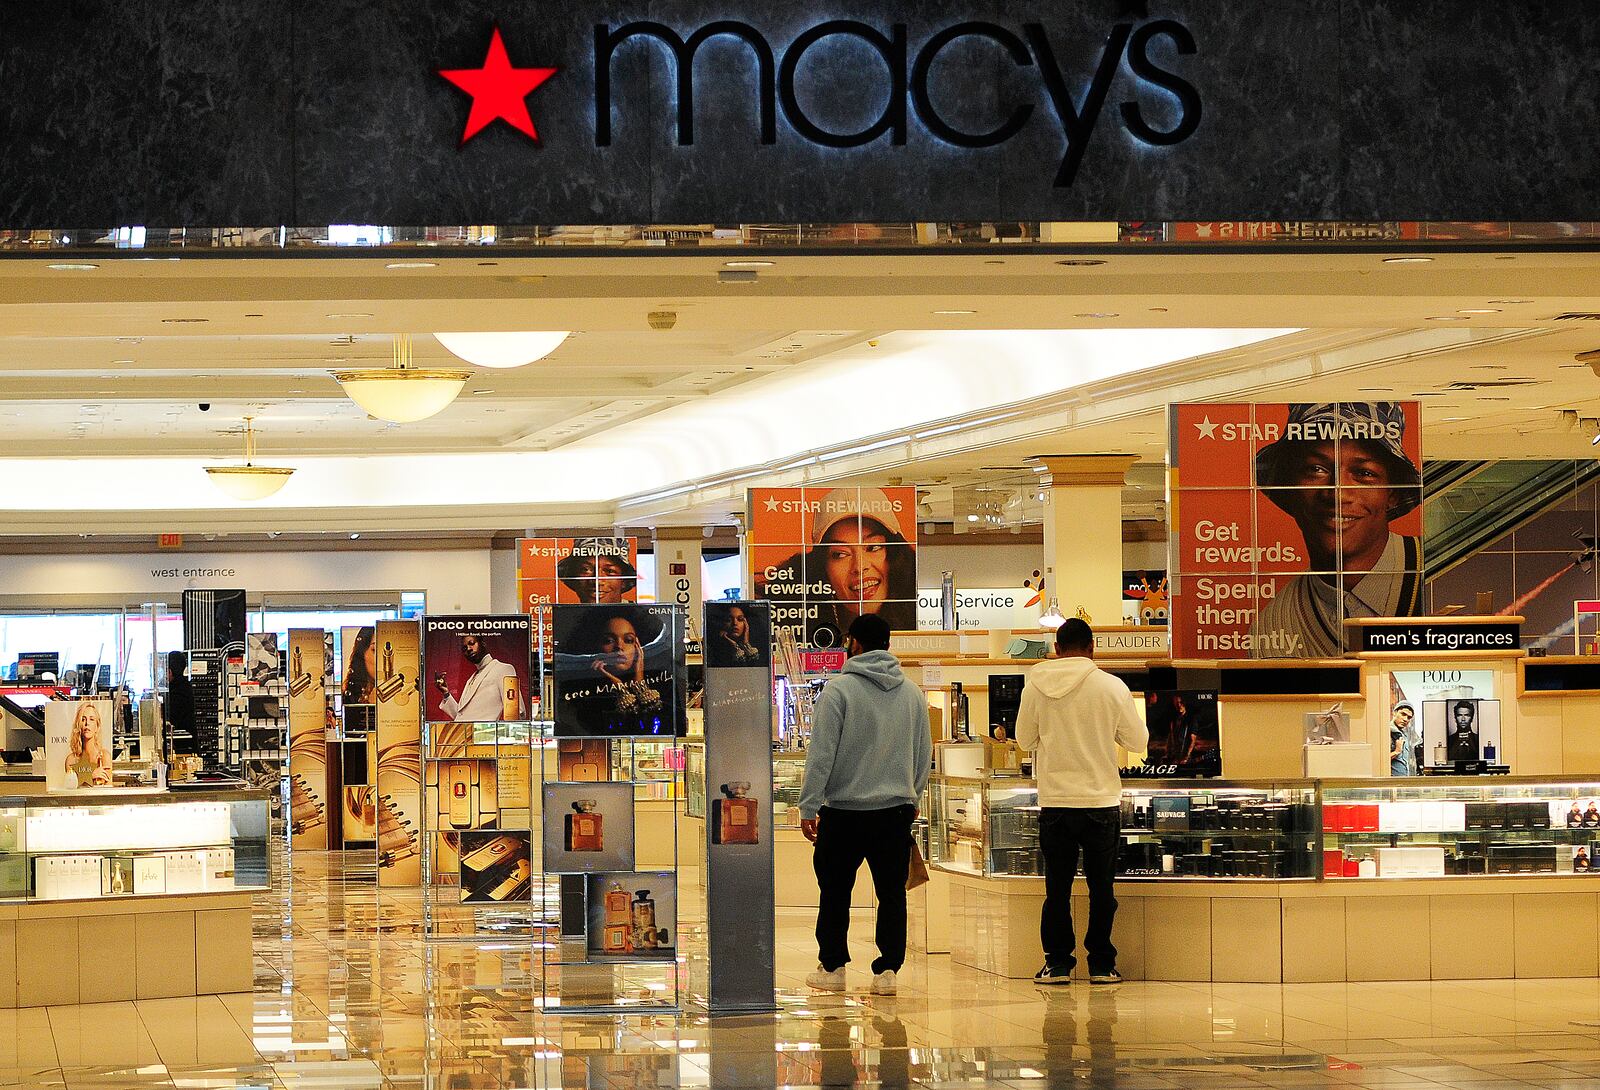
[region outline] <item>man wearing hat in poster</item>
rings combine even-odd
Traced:
[[[459,635],[462,656],[476,668],[462,688],[459,696],[451,695],[445,673],[435,673],[434,684],[443,697],[440,703],[441,710],[455,722],[493,722],[507,719],[505,701],[507,678],[514,684],[518,695],[518,718],[527,714],[515,667],[494,658],[485,647],[484,633],[468,630]]]
[[[815,607],[814,619],[807,625],[807,640],[819,646],[841,646],[853,620],[862,614],[877,614],[894,630],[914,630],[916,589],[915,553],[902,532],[901,514],[882,488],[841,488],[829,492],[810,514],[804,572],[810,604]]]
[[[1345,618],[1411,616],[1421,613],[1421,557],[1417,539],[1392,533],[1389,523],[1415,509],[1421,501],[1420,471],[1404,449],[1404,412],[1397,402],[1294,404],[1282,437],[1258,451],[1255,460],[1256,487],[1297,523],[1309,558],[1308,571],[1279,586],[1275,598],[1265,601],[1251,629],[1253,657],[1335,657],[1343,654]]]

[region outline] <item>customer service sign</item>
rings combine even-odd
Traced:
[[[1182,404],[1169,409],[1169,552],[1173,658],[1312,658],[1341,656],[1347,649],[1346,618],[1418,615],[1422,612],[1420,415],[1416,402],[1338,402],[1283,404]]]

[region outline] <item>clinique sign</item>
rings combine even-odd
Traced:
[[[1169,18],[1111,25],[1092,72],[1064,71],[1047,25],[1031,21],[1012,27],[989,21],[962,21],[937,30],[913,48],[906,23],[881,26],[839,18],[818,23],[775,45],[759,27],[739,20],[715,20],[686,33],[660,21],[595,25],[593,35],[593,113],[595,146],[611,147],[614,126],[629,123],[616,115],[612,70],[619,53],[637,39],[655,42],[671,63],[676,102],[674,119],[677,145],[691,148],[696,142],[695,109],[697,94],[751,94],[751,117],[759,145],[773,145],[789,137],[827,148],[854,148],[886,140],[890,146],[906,146],[913,123],[942,143],[965,149],[993,148],[1014,139],[1041,115],[1050,115],[1065,144],[1053,185],[1070,188],[1103,115],[1116,80],[1125,65],[1133,80],[1127,96],[1116,104],[1116,122],[1135,141],[1155,148],[1179,144],[1194,134],[1202,119],[1202,102],[1196,86],[1156,57],[1195,55],[1197,43],[1187,26]],[[952,98],[939,93],[940,56],[957,44],[989,48],[1033,82],[1034,101],[1018,101],[986,128],[953,120],[937,104]],[[538,140],[522,100],[559,68],[512,68],[497,30],[483,69],[439,73],[475,98],[463,145],[496,115]],[[876,116],[853,132],[829,128],[809,113],[797,88],[803,68],[804,79],[849,89],[857,101],[884,103]],[[755,78],[737,88],[697,86],[695,57],[707,42],[719,38],[738,43],[747,51]],[[1167,100],[1159,112],[1151,109],[1157,95]],[[862,46],[871,60],[861,64]],[[780,110],[788,131],[779,129]]]

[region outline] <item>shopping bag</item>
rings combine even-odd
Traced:
[[[912,841],[910,845],[910,856],[906,889],[910,891],[928,883],[929,877],[926,865],[916,842]]]

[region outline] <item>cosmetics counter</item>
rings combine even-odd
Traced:
[[[267,791],[106,789],[70,794],[0,797],[0,1007],[100,1002],[247,991],[252,987],[251,893],[269,888],[269,802]]]
[[[1600,866],[1592,862],[1600,841],[1600,777],[1439,776],[1416,779],[1124,781],[1115,940],[1124,974],[1151,979],[1271,982],[1595,975],[1600,968]],[[1016,776],[936,777],[929,788],[927,850],[950,920],[951,953],[961,963],[1015,977],[1030,976],[1042,959],[1036,927],[1043,896],[1034,783]],[[1075,889],[1075,918],[1088,909],[1081,881]]]

